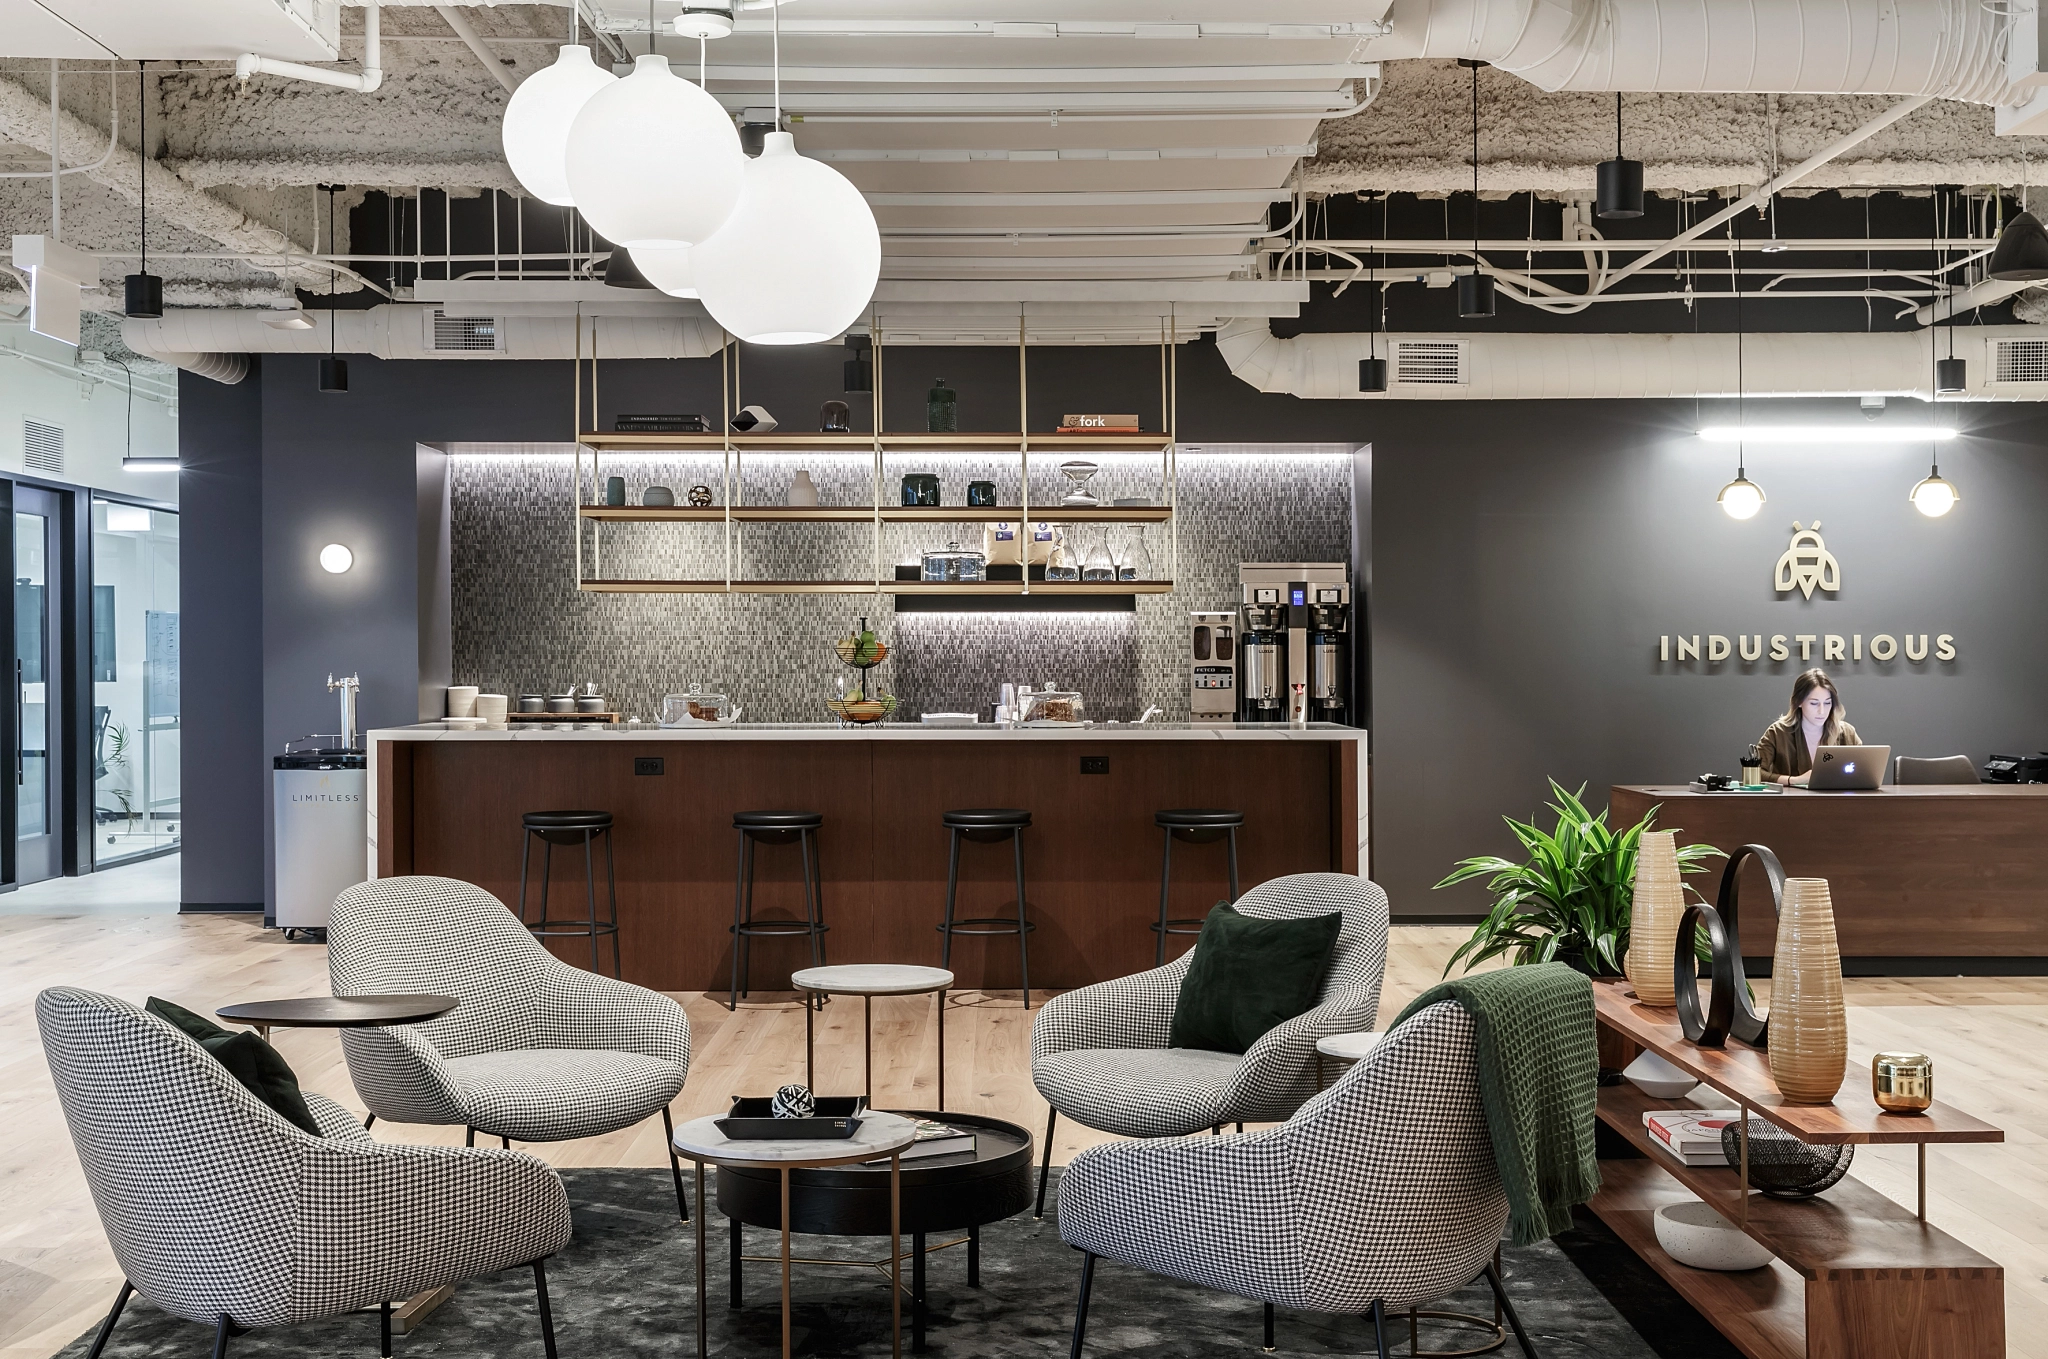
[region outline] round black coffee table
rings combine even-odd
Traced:
[[[436,1018],[458,1007],[458,998],[424,994],[391,994],[346,997],[322,996],[249,1002],[221,1007],[216,1012],[217,1018],[251,1026],[267,1041],[272,1027],[353,1028],[419,1023]]]
[[[913,1350],[923,1350],[925,1328],[925,1262],[927,1251],[966,1245],[968,1286],[979,1287],[979,1228],[1029,1209],[1033,1195],[1033,1138],[1025,1128],[997,1119],[963,1113],[903,1110],[904,1116],[944,1123],[977,1134],[976,1149],[927,1159],[904,1159],[901,1168],[901,1232],[910,1237]],[[789,1172],[790,1227],[796,1233],[865,1237],[890,1236],[889,1167],[885,1162]],[[780,1179],[774,1168],[720,1166],[717,1176],[717,1206],[731,1221],[730,1265],[732,1306],[742,1303],[742,1265],[747,1260],[779,1263],[780,1257],[742,1255],[741,1226],[781,1230]],[[804,1262],[872,1267],[887,1273],[892,1263],[887,1257],[877,1260]],[[927,1247],[927,1234],[965,1230],[966,1235]]]

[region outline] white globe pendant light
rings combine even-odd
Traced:
[[[574,206],[565,166],[566,145],[571,125],[587,101],[600,90],[616,82],[616,77],[594,65],[589,47],[572,44],[559,48],[556,63],[529,76],[512,95],[502,120],[501,133],[507,162],[522,186],[535,197],[555,206]]]
[[[632,261],[643,277],[657,289],[671,296],[682,298],[699,298],[693,265],[693,246],[643,246],[630,249]]]
[[[729,218],[737,201],[746,164],[734,124],[719,103],[699,87],[672,74],[666,57],[651,53],[637,56],[633,73],[594,94],[576,116],[567,141],[567,176],[577,209],[597,235],[624,247],[689,245],[705,240]]]
[[[832,340],[857,320],[872,298],[882,259],[878,228],[866,200],[848,180],[827,165],[797,154],[790,133],[767,132],[762,154],[748,163],[738,206],[722,229],[691,252],[697,288],[708,311],[724,328],[745,341],[764,344],[802,344]]]

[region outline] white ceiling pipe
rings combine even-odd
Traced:
[[[263,57],[254,53],[243,53],[235,59],[235,76],[240,81],[245,81],[259,73],[323,84],[367,94],[376,91],[382,84],[380,4],[377,0],[364,6],[365,51],[360,74],[353,75],[333,70]]]
[[[1739,384],[1737,336],[1730,334],[1659,334],[1311,333],[1279,339],[1264,320],[1236,320],[1218,329],[1217,346],[1232,374],[1259,390],[1311,399],[1485,400],[1768,397],[1876,395],[1929,398],[1932,377],[1929,341],[1926,332],[1754,333],[1742,337]],[[2048,383],[1993,383],[1992,348],[1998,341],[2044,342],[2040,327],[1972,327],[1955,331],[1955,353],[1969,361],[1969,399],[2041,400],[2048,396]],[[1419,344],[1459,349],[1462,383],[1402,381],[1403,356]],[[1383,395],[1358,392],[1358,361],[1372,354],[1391,361],[1389,391]]]
[[[2034,282],[2018,282],[1988,278],[1919,308],[1915,311],[1915,321],[1925,326],[1983,307],[1994,305],[2036,286]]]
[[[435,10],[459,40],[468,47],[486,69],[508,94],[515,91],[518,83],[487,45],[482,37],[457,8],[447,5],[435,5]]]
[[[2005,51],[2002,14],[1978,0],[1755,0],[1750,3],[1704,3],[1693,0],[1394,0],[1391,37],[1367,41],[1363,57],[1461,57],[1488,63],[1548,91],[1739,92],[1924,95],[1988,104],[2006,103]]]
[[[487,305],[451,304],[439,307],[410,304],[386,304],[361,310],[305,313],[314,324],[310,330],[281,330],[264,323],[276,313],[255,309],[169,309],[161,319],[123,321],[123,341],[137,353],[196,371],[192,357],[260,353],[328,353],[331,316],[334,352],[392,359],[571,359],[578,353],[576,315],[507,315]],[[709,319],[683,315],[591,315],[587,310],[582,317],[582,355],[590,356],[593,332],[601,359],[672,359],[705,357],[719,353],[724,333]],[[435,350],[428,344],[429,316],[437,310],[449,316],[493,317],[503,345],[499,350]]]

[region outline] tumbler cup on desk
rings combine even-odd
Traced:
[[[478,686],[468,685],[457,685],[447,688],[447,716],[451,718],[468,718],[477,716],[477,702],[480,692]]]
[[[507,721],[508,703],[508,696],[501,694],[479,694],[475,700],[474,715],[485,722],[493,724],[503,724]]]

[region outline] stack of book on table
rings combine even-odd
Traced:
[[[900,1160],[906,1162],[975,1151],[978,1147],[975,1133],[930,1120],[920,1119],[916,1121],[916,1142],[900,1151]],[[886,1163],[886,1156],[873,1163]]]
[[[1738,1110],[1686,1109],[1644,1112],[1643,1121],[1654,1142],[1660,1149],[1689,1166],[1727,1166],[1729,1162],[1722,1145],[1721,1134],[1723,1129],[1735,1124],[1739,1116]]]

